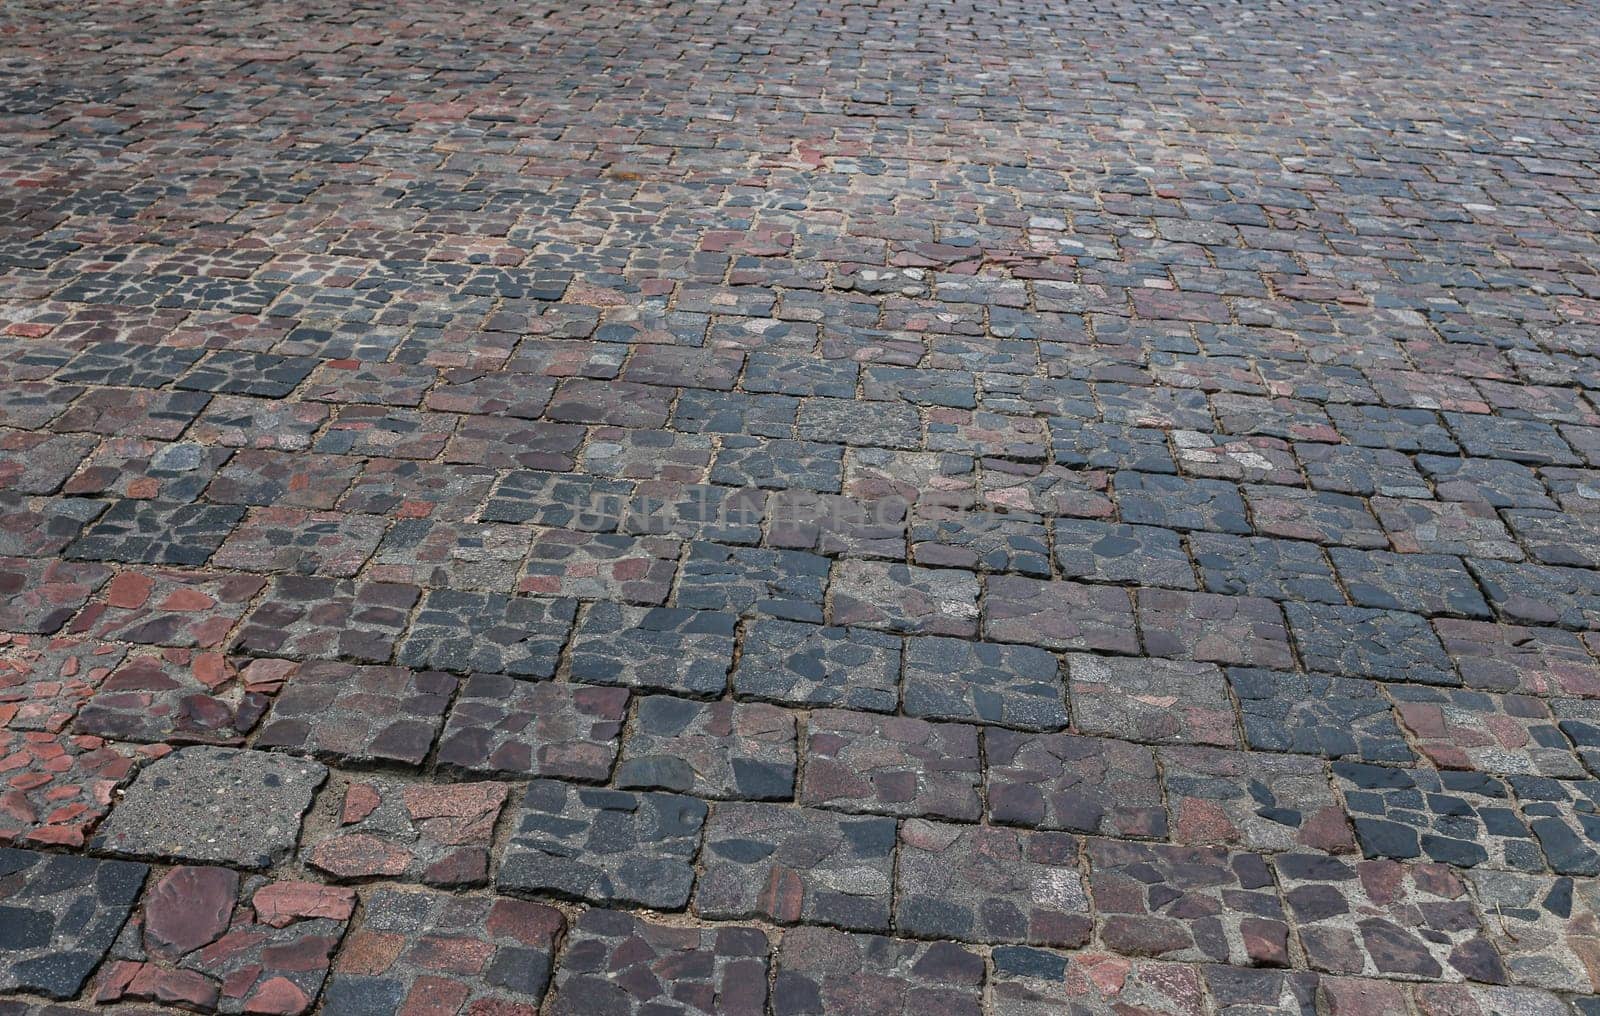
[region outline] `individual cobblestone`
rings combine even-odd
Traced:
[[[739,695],[794,705],[836,706],[873,712],[892,712],[896,708],[901,664],[901,639],[869,630],[819,626],[773,619],[756,619],[745,627],[740,657],[732,675],[733,690]]]
[[[665,696],[647,696],[639,701],[623,748],[615,782],[622,788],[677,791],[701,797],[749,800],[792,800],[796,778],[796,721],[792,713],[763,703],[702,702]]]
[[[147,890],[144,912],[125,932],[94,995],[97,1004],[133,1000],[175,1003],[202,1012],[279,1012],[292,1016],[310,1011],[324,983],[333,956],[356,905],[353,891],[302,881],[273,881],[257,876],[243,878],[225,868],[181,866],[167,872]]]
[[[741,615],[765,615],[788,620],[820,623],[823,619],[823,600],[830,564],[819,556],[794,551],[733,547],[705,542],[693,542],[682,564],[675,602],[680,608],[723,611]]]
[[[0,848],[0,897],[5,900],[0,913],[5,919],[5,965],[0,970],[0,990],[29,992],[57,999],[73,998],[108,951],[136,901],[148,869],[144,864]]]
[[[436,762],[444,771],[480,775],[536,775],[603,783],[612,772],[630,697],[625,689],[523,681],[507,676],[474,674],[463,683],[439,742]]]
[[[0,557],[0,630],[32,634],[51,634],[60,630],[112,575],[111,570],[99,564],[23,557]]]
[[[1245,534],[1251,533],[1244,502],[1236,485],[1219,480],[1182,478],[1157,474],[1121,471],[1117,473],[1115,483],[1116,502],[1124,522],[1157,526],[1170,529]]]
[[[1172,820],[1172,839],[1195,844],[1217,843],[1262,851],[1276,851],[1303,848],[1331,853],[1353,852],[1355,844],[1343,812],[1331,791],[1322,761],[1298,756],[1199,748],[1163,748],[1159,754]]]
[[[908,1016],[931,1008],[955,1016],[976,1016],[981,1010],[984,969],[983,958],[973,951],[949,942],[928,943],[819,928],[799,928],[785,935],[779,951],[773,990],[774,999],[784,999],[779,1010],[785,1016],[814,1016],[846,1009],[875,1016]]]
[[[1278,603],[1263,598],[1140,588],[1137,594],[1140,633],[1146,650],[1154,655],[1178,659],[1278,668],[1294,666],[1288,633]]]
[[[1433,684],[1460,683],[1438,638],[1423,618],[1407,613],[1362,608],[1290,603],[1284,608],[1302,660],[1309,669],[1346,676],[1391,681],[1412,681]]]
[[[1227,678],[1241,709],[1245,746],[1251,749],[1320,755],[1330,758],[1349,758],[1369,762],[1410,762],[1414,757],[1396,721],[1391,703],[1375,682],[1323,674],[1266,670],[1258,668],[1227,668]]]
[[[724,692],[733,659],[737,617],[729,613],[671,608],[642,608],[600,602],[587,610],[573,635],[570,664],[571,677],[576,681],[705,696]]]
[[[384,538],[384,521],[376,517],[335,512],[309,512],[292,508],[259,508],[251,510],[223,541],[213,558],[215,566],[245,571],[328,576],[347,578],[355,575]]]
[[[497,475],[491,468],[466,464],[444,464],[380,458],[367,460],[339,506],[346,511],[401,518],[431,518],[443,521],[463,521],[476,514],[486,500]]]
[[[508,786],[492,782],[443,785],[410,784],[381,776],[349,779],[340,793],[325,793],[326,804],[338,808],[326,835],[310,838],[300,851],[308,866],[339,881],[379,877],[403,879],[443,887],[476,886],[487,881],[491,841],[496,821],[508,797]]]
[[[1389,540],[1361,498],[1333,492],[1286,487],[1248,485],[1243,488],[1256,532],[1261,535],[1328,544],[1368,548],[1387,548]]]
[[[1016,576],[994,576],[988,580],[983,603],[984,633],[993,640],[1031,644],[1054,649],[1085,649],[1124,653],[1138,652],[1138,641],[1126,590],[1060,581],[1045,581]]]
[[[977,635],[979,583],[975,576],[965,571],[868,562],[843,561],[835,567],[831,585],[832,623],[839,625],[854,625],[903,633],[971,637]]]
[[[1385,551],[1360,551],[1349,548],[1334,547],[1329,554],[1350,597],[1358,606],[1405,611],[1430,615],[1447,614],[1486,619],[1491,614],[1476,584],[1459,559],[1446,555],[1411,553],[1397,554]]]
[[[478,1012],[523,1016],[536,1012],[550,982],[552,962],[565,921],[558,909],[537,903],[503,898],[493,899],[383,887],[365,894],[361,917],[347,937],[328,981],[322,1007],[354,1016],[435,1011]]]
[[[1178,532],[1151,526],[1130,526],[1090,519],[1057,519],[1053,525],[1055,561],[1063,577],[1090,581],[1190,589],[1198,588],[1194,572]]]
[[[245,617],[233,644],[234,650],[290,658],[352,659],[364,662],[388,663],[420,593],[416,587],[386,583],[362,583],[309,576],[285,576],[274,578],[268,590]]]
[[[546,679],[554,674],[559,654],[572,629],[577,604],[567,599],[546,600],[437,588],[425,595],[395,656],[403,666],[463,672],[474,671]]]
[[[475,524],[429,519],[401,519],[384,533],[380,527],[381,544],[375,544],[369,575],[375,580],[463,590],[484,590],[504,593],[512,591],[531,542],[525,527],[487,523]]]
[[[219,503],[268,506],[280,508],[332,509],[362,470],[362,460],[354,457],[250,448],[236,451],[205,490],[206,499]]]
[[[286,856],[293,848],[314,792],[327,778],[327,769],[318,763],[268,753],[204,746],[184,748],[145,767],[90,842],[93,849],[122,856],[168,858],[183,862],[218,863],[253,869],[266,868]],[[249,824],[236,821],[236,810],[255,816]]]
[[[1064,700],[1065,683],[1054,655],[1032,647],[990,644],[938,637],[917,637],[907,640],[903,695],[906,714],[937,720],[960,720],[1042,730],[1066,728],[1068,721]]]
[[[1336,762],[1333,771],[1364,855],[1369,858],[1421,859],[1459,867],[1483,866],[1528,871],[1542,871],[1545,863],[1526,823],[1518,816],[1504,781],[1476,773],[1392,768],[1352,762]]]
[[[570,929],[549,1010],[558,1016],[576,1016],[598,1012],[640,1014],[668,1011],[735,1016],[761,1016],[767,1008],[770,945],[760,928],[731,925],[708,929],[674,927],[627,914],[594,909],[585,912]]]
[[[221,653],[168,648],[162,651],[130,654],[101,682],[79,711],[72,728],[78,732],[118,739],[146,742],[190,742],[238,745],[256,727],[271,699],[297,665],[286,661],[264,660],[249,661],[229,659]]]
[[[1477,869],[1466,873],[1488,938],[1502,955],[1512,983],[1583,993],[1600,990],[1600,973],[1594,966],[1595,949],[1600,948],[1600,884],[1592,880]]]
[[[1229,978],[1258,977],[1289,978],[1295,975],[1282,972],[1247,968],[1209,967],[1127,958],[1113,954],[1084,951],[1063,953],[1022,946],[994,948],[990,986],[993,1011],[1011,1016],[1045,1016],[1050,1013],[1069,1012],[1090,1014],[1132,1012],[1157,1016],[1176,1016],[1207,1011],[1200,970],[1224,972]],[[1268,995],[1253,985],[1239,993],[1249,1001],[1280,1002],[1282,993]],[[1213,979],[1207,980],[1212,996],[1225,1004],[1235,997]]]
[[[841,810],[907,816],[917,815],[972,821],[980,814],[978,728],[960,724],[935,724],[923,720],[835,710],[817,710],[810,715],[799,799],[802,803],[827,806]]]
[[[985,792],[990,819],[1000,823],[1128,838],[1164,838],[1169,832],[1161,781],[1151,749],[1128,742],[1067,734],[1031,734],[997,729],[986,732]]]
[[[1417,978],[1433,981],[1469,979],[1503,984],[1507,979],[1504,964],[1486,939],[1464,879],[1445,864],[1402,864],[1388,860],[1350,862],[1320,855],[1290,853],[1273,859],[1285,900],[1312,969],[1335,974]]]
[[[1237,740],[1233,708],[1221,668],[1205,662],[1111,658],[1085,654],[1071,654],[1066,658],[1069,681],[1068,697],[1079,731],[1133,741],[1234,746]]]
[[[762,918],[782,924],[824,924],[860,930],[889,929],[896,827],[894,819],[755,802],[718,804],[706,826],[701,871],[694,897],[694,912],[705,919],[737,919]]]
[[[693,866],[707,812],[706,804],[695,799],[659,793],[639,794],[570,785],[549,780],[535,780],[514,808],[514,825],[495,876],[498,889],[515,893],[549,893],[564,897],[661,909],[680,909],[687,903],[695,877]]]
[[[1228,963],[1241,966],[1287,966],[1289,961],[1289,925],[1266,859],[1259,854],[1231,851],[1219,846],[1185,847],[1092,838],[1087,846],[1091,862],[1091,889],[1099,919],[1099,941],[1118,954],[1165,959]]]
[[[43,637],[20,634],[0,636],[0,725],[15,730],[41,730],[55,733],[66,728],[84,701],[90,697],[127,654],[127,647],[74,636]]]
[[[1206,590],[1213,593],[1287,600],[1343,604],[1345,598],[1321,549],[1314,544],[1297,541],[1226,536],[1222,534],[1195,533],[1191,535],[1189,544]]]
[[[113,502],[104,514],[84,512],[78,517],[99,515],[66,550],[68,556],[77,559],[200,566],[206,563],[244,516],[245,510],[238,506],[198,505],[134,499],[123,499]],[[54,520],[46,524],[47,531],[58,529]]]
[[[902,934],[983,943],[1015,942],[1069,948],[1087,944],[1093,929],[1088,894],[1079,867],[1078,839],[1067,833],[947,824],[915,818],[902,823],[896,875],[895,926]]]
[[[455,678],[439,672],[414,672],[398,667],[359,666],[329,661],[311,661],[297,667],[272,706],[271,713],[254,742],[257,748],[281,748],[331,761],[361,765],[379,763],[418,766],[423,762],[444,720],[444,714],[458,685]]]

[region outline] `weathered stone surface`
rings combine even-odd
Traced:
[[[282,576],[276,578],[244,619],[233,644],[234,650],[293,658],[352,659],[365,662],[388,663],[420,593],[417,587],[386,583],[362,583],[309,576]]]
[[[843,810],[893,815],[977,820],[981,809],[978,792],[979,776],[978,728],[961,724],[934,724],[922,720],[829,709],[810,714],[799,801]]]
[[[512,830],[495,875],[495,885],[503,892],[553,894],[561,897],[662,909],[680,909],[687,903],[695,878],[694,863],[707,813],[707,805],[692,798],[656,793],[633,793],[581,787],[549,780],[535,780],[514,808]]]
[[[559,653],[568,638],[576,612],[576,603],[566,599],[546,600],[439,588],[426,594],[397,652],[398,663],[412,667],[508,674],[521,677],[548,678],[554,674]]]
[[[1034,647],[980,643],[932,636],[908,638],[904,668],[904,707],[907,714],[936,720],[958,720],[1041,730],[1063,729],[1069,723],[1065,706],[1065,679],[1056,656]]]
[[[1303,848],[1332,853],[1354,852],[1355,843],[1343,811],[1334,797],[1322,761],[1298,756],[1198,748],[1164,748],[1158,753],[1172,819],[1172,839],[1179,842],[1238,846],[1263,852]]]
[[[549,1011],[562,1016],[584,1016],[591,1013],[643,1014],[667,1011],[723,1016],[761,1016],[767,1009],[770,945],[760,928],[732,925],[703,929],[674,927],[627,914],[595,909],[584,912],[569,932]]]
[[[33,634],[52,634],[60,630],[73,615],[112,575],[110,569],[94,563],[19,557],[0,557],[0,630]]]
[[[775,1011],[783,1016],[816,1016],[846,1010],[866,1016],[912,1016],[919,1012],[936,1011],[954,1016],[975,1016],[982,1011],[984,961],[978,953],[950,942],[921,942],[807,926],[785,934],[777,956],[777,972],[773,987]]]
[[[1487,941],[1465,884],[1460,875],[1444,864],[1403,864],[1390,860],[1348,861],[1319,855],[1289,853],[1273,859],[1283,893],[1311,967],[1328,973],[1505,983],[1507,976],[1502,960]]]
[[[82,848],[90,832],[113,804],[115,791],[128,782],[141,764],[172,751],[165,744],[137,746],[119,745],[91,735],[64,735],[41,731],[0,731],[0,843],[71,848]]]
[[[1135,741],[1233,746],[1236,742],[1234,710],[1221,669],[1209,663],[1104,657],[1086,654],[1068,654],[1069,700],[1080,731]]]
[[[706,798],[728,798],[746,800],[792,800],[796,782],[796,720],[792,713],[764,703],[702,702],[659,695],[642,697],[637,704],[616,775],[616,784],[622,788],[669,790]]]
[[[1282,904],[1265,857],[1254,853],[1232,852],[1222,847],[1183,847],[1092,838],[1088,846],[1091,863],[1091,887],[1099,922],[1099,940],[1118,954],[1165,959],[1207,961],[1254,966],[1287,966],[1289,929]]]
[[[88,634],[98,638],[152,645],[211,648],[221,645],[232,628],[267,582],[255,576],[159,569],[128,568],[118,573],[72,622],[68,632]]]
[[[1530,871],[1544,870],[1544,861],[1533,835],[1513,805],[1509,788],[1502,781],[1475,773],[1393,768],[1339,761],[1332,769],[1363,853],[1367,858],[1423,859],[1459,867],[1485,866]]]
[[[988,579],[983,605],[984,634],[992,640],[1023,643],[1053,649],[1083,649],[1122,653],[1138,652],[1138,639],[1126,590],[1116,588],[1002,575]]]
[[[897,930],[910,935],[983,943],[1015,942],[1071,948],[1087,943],[1093,929],[1089,901],[1079,866],[1078,839],[1067,833],[937,823],[918,818],[902,823],[896,872],[895,923]]]
[[[600,782],[608,778],[620,744],[620,734],[630,698],[626,689],[525,682],[508,676],[476,674],[464,681],[438,745],[437,764],[444,771],[477,774],[537,775]]]
[[[901,639],[875,631],[811,625],[774,619],[756,619],[745,626],[740,657],[731,677],[735,694],[793,705],[835,706],[873,712],[891,712],[896,710],[901,663]]]
[[[50,638],[26,635],[0,636],[0,725],[15,731],[59,732],[67,727],[82,706],[127,655],[126,647],[90,639],[65,636]]]
[[[509,787],[500,783],[409,784],[388,777],[354,778],[324,797],[324,808],[330,811],[326,833],[313,839],[309,835],[300,855],[308,866],[336,880],[357,880],[377,877],[421,882],[444,887],[481,885],[487,880],[490,848],[496,821],[508,797]]]
[[[1540,775],[1581,779],[1586,774],[1543,699],[1521,695],[1494,695],[1468,690],[1394,685],[1386,686],[1400,720],[1424,756],[1439,768],[1477,771],[1482,773]]]
[[[128,856],[221,866],[166,879],[147,943],[148,900],[70,1003],[0,986],[5,1016],[201,1011],[491,1016],[683,1012],[1068,1014],[1600,1016],[1592,920],[1575,902],[1600,871],[1600,193],[1588,5],[1415,3],[1400,18],[1353,5],[1097,4],[390,4],[183,3],[8,4],[0,132],[0,842],[94,858],[113,832],[161,840]],[[296,778],[233,792],[226,770],[173,763],[199,744],[331,771],[308,814]],[[1313,918],[1267,913],[1295,856],[1357,872],[1298,880],[1348,910]],[[803,978],[778,955],[826,925],[897,938],[826,934]],[[1506,918],[1449,879],[1523,876],[1538,887],[1493,892]],[[533,780],[560,806],[505,811]],[[1108,886],[1103,844],[1133,845]],[[336,946],[348,981],[322,990]],[[155,773],[183,806],[149,802]]]
[[[724,692],[734,653],[736,616],[728,613],[659,607],[647,608],[599,602],[588,609],[575,631],[569,656],[572,680],[705,696]]]
[[[964,571],[867,562],[843,561],[835,567],[831,584],[832,622],[838,625],[855,625],[902,633],[971,637],[977,634],[979,584],[976,576]]]
[[[501,898],[491,899],[382,887],[365,894],[361,919],[349,933],[337,959],[324,996],[323,1009],[357,1016],[448,1011],[526,1016],[536,1012],[550,982],[552,962],[565,921],[557,909],[532,902]]]
[[[238,744],[255,728],[272,698],[297,665],[286,661],[232,659],[220,653],[178,649],[130,654],[113,670],[86,701],[73,722],[74,731],[117,739],[152,742]]]
[[[1240,706],[1245,744],[1248,749],[1321,755],[1332,758],[1348,757],[1370,762],[1408,762],[1414,757],[1396,722],[1391,702],[1381,692],[1378,683],[1321,674],[1308,674],[1252,668],[1228,668],[1227,677]]]
[[[242,868],[267,868],[292,850],[314,791],[325,781],[328,772],[322,764],[268,753],[200,746],[182,749],[144,768],[90,842],[94,849],[125,856],[167,858],[187,862],[225,863]],[[255,816],[247,825],[236,820],[240,813]]]
[[[990,1004],[993,1012],[1007,1016],[1038,1016],[1066,1012],[1097,1016],[1133,1012],[1155,1016],[1183,1016],[1207,1011],[1201,976],[1196,965],[1127,958],[1107,953],[1080,951],[1065,953],[1022,946],[1009,946],[993,949]],[[1277,971],[1211,967],[1203,969],[1280,977],[1291,976]],[[1225,996],[1211,983],[1213,996]],[[1281,995],[1272,995],[1271,1002],[1278,1002]]]
[[[204,1012],[301,1014],[311,1011],[356,904],[354,891],[303,881],[270,881],[257,875],[242,879],[228,869],[184,866],[171,869],[147,893],[141,939],[135,940],[141,921],[131,922],[93,996],[98,1004],[134,1000],[169,1003]]]
[[[1129,838],[1164,838],[1169,832],[1160,778],[1151,749],[1125,742],[1065,734],[1036,734],[991,729],[986,735],[985,793],[990,817],[993,822]]]
[[[282,748],[332,761],[358,765],[388,763],[416,767],[423,762],[444,721],[444,713],[457,689],[457,679],[441,672],[416,672],[400,667],[359,666],[327,661],[312,661],[297,668],[276,700],[254,744],[260,748]]]
[[[145,864],[0,848],[0,934],[4,959],[0,964],[0,991],[22,991],[58,999],[74,997],[112,945],[135,902],[148,871]]]
[[[717,805],[706,827],[701,871],[694,897],[694,910],[699,916],[714,919],[764,918],[782,924],[826,924],[862,930],[885,930],[889,927],[896,826],[894,819],[763,803],[730,802]]]

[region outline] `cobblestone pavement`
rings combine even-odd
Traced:
[[[888,0],[671,3],[9,0],[0,25],[0,1016],[198,1013],[473,1016],[1251,1014],[1600,1016],[1600,39],[1595,4]]]

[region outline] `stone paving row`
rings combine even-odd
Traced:
[[[202,1013],[458,1016],[734,1014],[1339,1014],[1600,1016],[1600,101],[1592,71],[1600,16],[1580,5],[1094,3],[536,2],[18,3],[0,13],[0,1015]]]

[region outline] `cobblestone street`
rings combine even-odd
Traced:
[[[1600,5],[1584,3],[945,0],[676,2],[6,0],[0,28],[0,1016],[179,1013],[356,1016],[1600,1016]]]

